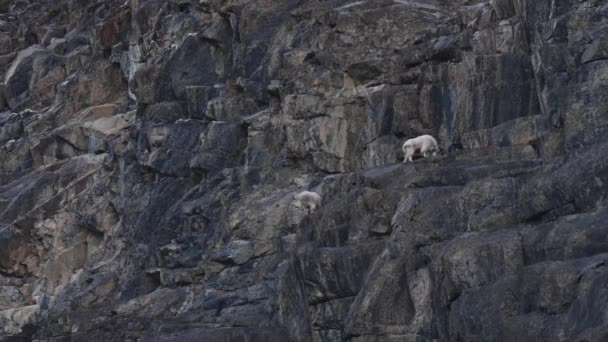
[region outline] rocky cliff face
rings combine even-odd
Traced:
[[[325,0],[95,0],[0,0],[0,204],[0,337],[8,341],[596,341],[608,340],[608,2],[601,0]],[[444,150],[440,156],[403,164],[400,146],[405,138],[432,133]],[[323,195],[323,207],[310,214],[293,205],[292,195],[306,189]]]

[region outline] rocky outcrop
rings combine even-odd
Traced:
[[[608,259],[608,127],[607,74],[608,5],[601,1],[466,0],[286,1],[150,1],[0,0],[0,205],[0,340],[85,341],[602,341],[608,337],[607,301]],[[439,156],[403,164],[402,141],[423,134],[435,135],[442,150]],[[322,195],[322,206],[311,213],[294,205],[293,196],[306,189]]]

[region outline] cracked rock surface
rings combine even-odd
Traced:
[[[404,341],[608,341],[608,2],[601,0],[324,0],[11,0],[0,0],[0,183],[0,341]],[[402,141],[423,134],[436,136],[443,153],[403,164]],[[322,195],[322,206],[311,213],[294,205],[293,196],[306,189]]]

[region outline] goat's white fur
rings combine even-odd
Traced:
[[[303,191],[293,196],[294,198],[296,207],[303,207],[307,209],[311,212],[315,210],[321,206],[321,196],[314,192],[307,191]]]
[[[415,138],[410,139],[405,142],[402,147],[404,154],[404,162],[413,161],[413,156],[416,150],[420,150],[425,158],[429,156],[432,151],[432,156],[436,156],[436,154],[439,149],[437,142],[431,135],[422,135]]]

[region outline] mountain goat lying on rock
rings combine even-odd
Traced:
[[[439,149],[437,142],[432,136],[428,135],[422,135],[408,140],[403,144],[402,149],[405,155],[404,162],[413,161],[412,157],[415,153],[416,150],[420,150],[425,158],[429,156],[432,151],[432,156],[436,156],[436,154]]]
[[[302,207],[306,208],[309,212],[313,212],[317,208],[321,206],[321,196],[314,192],[306,191],[302,191],[294,196],[295,206],[300,208]]]

